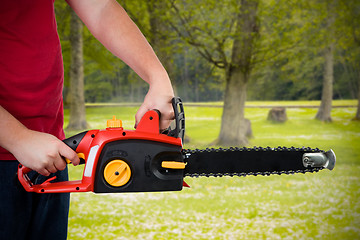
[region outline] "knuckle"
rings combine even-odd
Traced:
[[[62,165],[59,169],[61,171],[63,171],[66,167],[66,165]]]
[[[48,159],[55,159],[56,158],[58,154],[54,152],[48,152],[46,155]]]
[[[38,173],[44,176],[48,176],[49,174],[49,172],[44,170],[39,170],[41,171],[37,171]]]
[[[60,161],[56,166],[57,169],[61,171],[65,169],[66,168],[66,164],[65,161]]]
[[[170,107],[168,107],[162,110],[164,112],[162,112],[164,116],[166,116],[168,118],[172,118],[170,117],[174,116],[174,112],[172,108]]]
[[[46,169],[47,165],[48,167],[48,162],[46,161],[39,161],[36,168],[40,170],[42,169]]]
[[[58,146],[55,145],[55,146],[47,151],[46,154],[47,159],[52,160],[53,160],[59,157],[59,153],[58,148],[59,150]]]
[[[44,164],[37,164],[39,165],[35,166],[33,170],[34,170],[42,175],[47,176],[49,175],[48,171],[46,170],[48,169],[46,169]]]
[[[69,148],[68,149],[68,159],[72,161],[77,159],[78,157],[76,152]]]

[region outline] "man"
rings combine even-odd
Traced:
[[[62,102],[63,68],[60,44],[56,28],[53,0],[30,1],[26,0],[5,0],[1,2],[0,13],[0,147],[0,225],[0,239],[66,239],[69,194],[43,194],[27,193],[15,187],[13,181],[18,162],[38,172],[43,176],[56,175],[59,182],[67,178],[66,165],[62,157],[68,158],[75,165],[79,164],[79,159],[76,154],[60,140],[64,138],[63,128],[63,107]],[[95,37],[110,51],[126,63],[145,81],[149,83],[149,90],[135,117],[135,127],[145,112],[151,109],[158,109],[162,113],[160,128],[164,129],[168,127],[173,115],[171,100],[174,94],[168,75],[145,38],[120,5],[114,0],[67,0],[69,4]]]

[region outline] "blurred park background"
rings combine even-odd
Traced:
[[[360,2],[356,0],[293,0],[223,0],[178,1],[174,0],[151,1],[119,1],[149,41],[169,74],[176,94],[184,100],[187,123],[187,136],[191,141],[184,146],[190,148],[228,145],[317,147],[327,150],[332,147],[339,158],[334,171],[292,176],[283,176],[209,179],[188,179],[193,188],[179,193],[154,193],[95,195],[90,193],[72,195],[69,231],[69,239],[278,239],[360,239],[360,152]],[[115,115],[124,120],[124,128],[133,128],[134,116],[149,87],[131,69],[105,49],[91,34],[64,2],[55,1],[59,32],[63,53],[65,73],[64,99],[66,135],[70,136],[86,128],[105,128],[105,120]],[[277,123],[266,120],[269,109],[280,106],[286,108],[287,122]],[[69,168],[72,178],[81,177],[81,169]]]

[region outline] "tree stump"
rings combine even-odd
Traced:
[[[252,138],[253,136],[252,128],[251,125],[251,121],[249,119],[245,119],[246,131],[246,137],[248,138]]]
[[[286,108],[282,107],[277,107],[270,109],[270,110],[268,114],[267,120],[275,122],[279,122],[282,123],[286,121],[287,119]]]

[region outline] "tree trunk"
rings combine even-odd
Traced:
[[[239,69],[229,72],[226,86],[224,104],[222,117],[220,134],[217,142],[215,143],[218,145],[228,146],[232,145],[243,146],[248,144],[248,140],[246,136],[247,130],[247,124],[245,124],[245,115],[244,113],[246,97],[246,88],[247,78]]]
[[[331,112],[333,93],[333,87],[334,77],[333,73],[334,63],[333,58],[335,45],[333,40],[335,35],[334,25],[336,14],[336,0],[332,0],[327,3],[327,10],[326,27],[328,30],[328,39],[329,43],[324,50],[324,55],[325,61],[323,82],[322,91],[321,103],[315,118],[324,122],[332,122],[331,116]]]
[[[183,57],[183,61],[182,65],[183,65],[181,73],[182,85],[182,92],[181,96],[182,96],[184,100],[188,101],[189,97],[188,99],[189,93],[188,94],[189,84],[189,79],[188,62],[188,56],[187,58],[188,52],[188,48],[184,48],[183,53],[182,51]]]
[[[332,100],[333,94],[333,57],[334,45],[332,42],[325,50],[325,64],[324,71],[323,86],[322,93],[321,102],[320,106],[316,115],[316,119],[326,122],[332,122],[331,115]]]
[[[86,121],[85,105],[84,94],[84,83],[83,60],[83,39],[82,34],[83,30],[83,26],[81,21],[72,10],[71,17],[70,36],[71,54],[70,77],[70,112],[69,123],[66,130],[75,130],[77,131],[85,129],[89,127]]]
[[[246,98],[246,87],[250,76],[253,53],[253,45],[258,35],[257,16],[257,12],[258,2],[253,0],[242,0],[239,6],[239,10],[236,21],[237,21],[234,43],[233,43],[231,64],[230,62],[226,69],[226,87],[221,127],[219,136],[215,144],[226,146],[232,145],[243,146],[247,144],[248,140],[246,135],[249,131],[248,127],[252,124],[246,123],[244,111]]]

